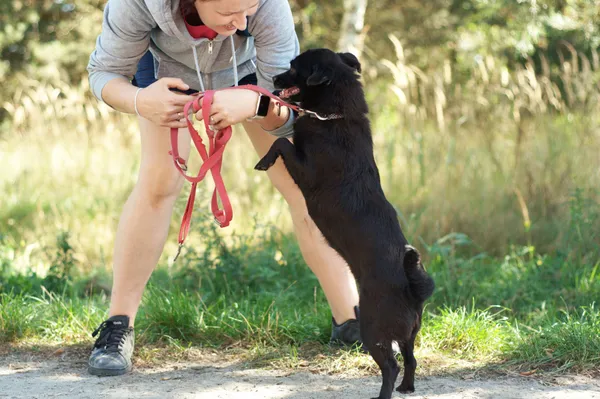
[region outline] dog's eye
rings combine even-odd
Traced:
[[[289,73],[293,76],[297,75],[296,74],[296,72],[295,68],[292,67],[289,71]]]

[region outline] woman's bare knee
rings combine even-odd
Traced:
[[[274,166],[270,168],[268,175],[270,180],[273,185],[281,194],[292,210],[298,213],[307,213],[306,208],[306,203],[303,195],[300,189],[291,177],[280,159]]]
[[[267,174],[272,184],[282,195],[290,207],[293,215],[307,215],[305,200],[299,188],[293,180],[286,168],[281,157],[268,169]],[[269,134],[257,125],[252,123],[245,123],[244,127],[259,157],[263,157],[277,138]]]
[[[296,232],[300,235],[308,237],[308,236],[316,238],[321,236],[320,231],[312,219],[308,212],[305,199],[300,189],[289,175],[285,169],[283,170],[285,174],[273,176],[271,180],[276,189],[281,193],[288,205],[292,219]]]
[[[172,206],[184,185],[185,181],[173,164],[173,160],[169,154],[171,148],[170,135],[168,129],[154,124],[147,120],[140,118],[142,156],[138,181],[134,190],[141,196],[143,201],[152,207]],[[180,156],[187,160],[190,150],[190,141],[189,134],[184,129],[180,129],[178,138]]]
[[[182,189],[185,181],[177,172],[173,166],[173,171],[164,171],[156,173],[141,172],[135,190],[142,196],[144,201],[153,208],[155,208],[174,203]]]

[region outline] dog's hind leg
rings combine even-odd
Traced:
[[[383,344],[368,343],[369,351],[371,355],[381,370],[383,380],[379,396],[372,399],[390,399],[392,395],[393,390],[396,379],[399,372],[399,367],[392,351],[391,342]]]
[[[397,377],[399,373],[399,367],[393,352],[391,340],[385,336],[386,328],[384,324],[382,327],[382,316],[378,311],[378,303],[375,298],[370,297],[372,290],[368,290],[369,286],[366,282],[365,284],[361,285],[360,302],[360,318],[359,316],[361,338],[363,343],[381,370],[382,376],[382,384],[379,396],[372,399],[390,399],[392,395]]]
[[[415,391],[414,385],[415,369],[416,371],[417,362],[414,356],[414,342],[416,335],[415,333],[408,342],[402,343],[400,347],[401,351],[404,361],[404,374],[403,379],[400,385],[398,386],[397,391],[401,393],[411,393]]]

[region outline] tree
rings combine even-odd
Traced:
[[[359,58],[361,57],[363,49],[365,32],[364,27],[364,22],[368,0],[344,0],[344,13],[341,25],[339,41],[338,42],[338,51],[352,53]]]

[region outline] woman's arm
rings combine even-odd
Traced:
[[[255,14],[249,20],[249,31],[253,34],[257,56],[257,73],[258,85],[270,91],[274,91],[273,77],[288,70],[290,66],[290,62],[299,54],[300,48],[290,7],[287,0],[265,0]],[[274,101],[271,101],[268,117],[255,122],[275,136],[288,135],[293,129],[293,113],[286,107],[282,107],[280,116],[273,115]]]
[[[127,1],[115,0],[109,0],[105,6],[101,33],[97,39],[95,48],[90,57],[87,69],[89,73],[89,80],[92,91],[99,100],[103,100],[103,90],[106,84],[114,79],[128,80],[132,78],[136,71],[138,62],[148,49],[150,40],[150,32],[157,26],[144,2],[140,0]]]
[[[90,85],[95,96],[118,111],[131,114],[136,113],[136,104],[139,115],[159,125],[178,128],[187,126],[181,112],[186,102],[191,101],[194,97],[171,92],[169,88],[190,89],[181,79],[164,78],[141,90],[131,84],[129,80],[136,72],[139,60],[148,50],[151,32],[157,25],[143,1],[139,0],[122,1],[109,0],[104,11],[102,31],[97,40],[96,47],[90,58],[88,66]]]
[[[139,115],[159,125],[168,127],[183,128],[187,127],[183,113],[183,109],[186,103],[193,100],[194,96],[185,95],[171,91],[170,88],[176,88],[182,90],[188,90],[189,86],[180,79],[176,78],[163,78],[138,92],[138,88],[134,86],[127,80],[123,78],[115,78],[105,84],[101,94],[104,101],[118,111],[131,114],[136,113],[136,104]]]
[[[110,80],[103,86],[101,93],[101,97],[105,103],[109,105],[118,111],[130,114],[135,114],[135,107],[134,105],[137,88],[130,83],[127,79],[121,77]]]
[[[283,126],[287,122],[290,117],[290,109],[284,106],[277,108],[273,99],[271,99],[267,116],[263,119],[255,120],[254,122],[259,124],[264,130],[273,132]]]
[[[259,94],[250,90],[222,90],[215,93],[211,109],[212,125],[217,129],[222,129],[237,123],[244,122],[255,115]],[[265,131],[275,131],[286,123],[289,120],[290,114],[288,107],[281,107],[278,114],[275,106],[275,102],[271,99],[267,115],[262,119],[256,119],[251,122],[259,124]],[[202,112],[200,110],[196,115],[197,120],[202,120]]]

